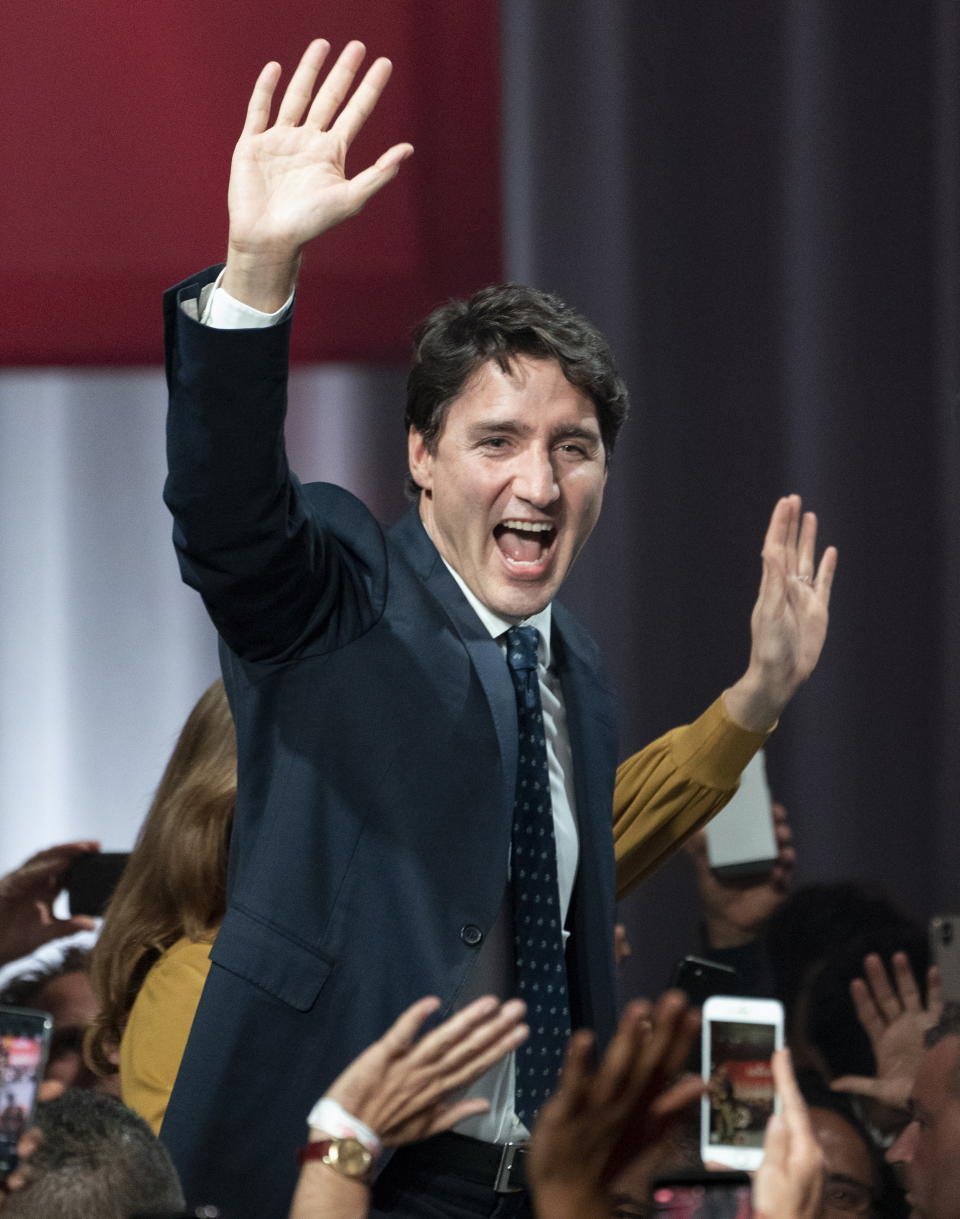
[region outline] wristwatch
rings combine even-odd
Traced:
[[[339,1174],[351,1180],[362,1182],[366,1179],[373,1165],[374,1156],[358,1139],[350,1137],[338,1138],[334,1137],[311,1141],[299,1150],[299,1161],[301,1166],[309,1160],[319,1160]]]

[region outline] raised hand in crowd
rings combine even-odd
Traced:
[[[64,919],[54,917],[52,906],[63,886],[66,874],[72,861],[79,855],[98,851],[101,845],[95,841],[78,841],[53,846],[37,853],[15,870],[0,878],[0,965],[26,956],[48,941],[95,927],[94,920],[86,916],[76,916]]]
[[[823,1154],[815,1138],[807,1109],[796,1082],[788,1050],[778,1050],[773,1054],[772,1065],[775,1088],[781,1102],[781,1111],[769,1119],[764,1141],[764,1158],[754,1178],[752,1190],[754,1219],[819,1219],[824,1169]]]
[[[414,151],[409,143],[396,144],[351,180],[346,175],[345,158],[351,144],[376,105],[393,69],[389,59],[377,58],[348,98],[366,51],[361,42],[348,43],[313,95],[318,76],[331,48],[326,39],[311,41],[285,91],[272,126],[271,108],[282,68],[272,61],[260,73],[249,102],[243,131],[234,151],[228,195],[230,226],[227,263],[222,286],[231,296],[266,312],[276,312],[294,289],[302,248],[322,233],[362,209],[366,202],[395,176],[402,161]]]
[[[610,1212],[609,1190],[612,1182],[628,1164],[663,1138],[675,1116],[703,1092],[702,1080],[692,1076],[679,1078],[699,1027],[699,1014],[689,1011],[683,993],[670,990],[653,1007],[645,1000],[627,1004],[617,1030],[597,1068],[591,1067],[593,1036],[585,1030],[571,1036],[558,1089],[542,1108],[533,1133],[526,1171],[538,1219],[607,1219]]]
[[[406,1010],[378,1041],[357,1057],[328,1088],[325,1096],[369,1131],[381,1145],[394,1146],[426,1138],[450,1129],[465,1118],[488,1110],[489,1102],[481,1097],[446,1103],[451,1093],[471,1083],[526,1039],[529,1029],[522,1022],[526,1010],[523,1001],[512,1000],[502,1004],[489,995],[475,1001],[417,1040],[424,1023],[440,1006],[439,998],[425,997]],[[367,1178],[350,1180],[316,1159],[304,1163],[289,1219],[346,1219],[367,1214]],[[310,1142],[322,1142],[338,1132],[311,1127]]]
[[[850,993],[860,1023],[869,1039],[876,1063],[876,1077],[849,1075],[834,1078],[830,1087],[836,1091],[862,1095],[896,1110],[906,1110],[920,1061],[923,1056],[925,1035],[940,1019],[944,1007],[940,973],[936,966],[931,966],[927,975],[927,995],[924,1003],[907,955],[898,951],[891,957],[891,973],[887,971],[879,955],[871,953],[864,958],[864,975],[851,981]]]
[[[727,712],[738,725],[751,731],[764,732],[771,730],[796,691],[817,665],[826,635],[830,594],[837,561],[836,547],[827,547],[815,568],[817,520],[813,512],[802,513],[800,495],[790,495],[779,499],[771,516],[762,551],[762,575],[758,597],[751,615],[751,650],[747,672],[723,694]]]
[[[789,890],[796,858],[787,812],[782,805],[773,803],[772,810],[778,854],[775,862],[766,874],[738,879],[722,879],[710,869],[705,835],[702,831],[692,836],[685,847],[694,863],[707,940],[709,947],[719,949],[740,947],[756,939],[766,922],[785,901]]]

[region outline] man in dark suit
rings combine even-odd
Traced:
[[[285,1215],[305,1118],[326,1084],[415,998],[434,992],[444,1015],[481,993],[523,991],[531,1014],[531,1053],[547,1062],[534,1095],[532,1058],[508,1060],[469,1095],[459,1133],[396,1156],[376,1183],[374,1214],[417,1215],[421,1196],[443,1194],[448,1215],[529,1213],[505,1144],[521,1142],[556,1074],[557,1052],[572,1021],[608,1038],[614,1017],[612,800],[616,757],[612,707],[594,644],[553,598],[596,522],[626,394],[602,336],[558,299],[526,288],[489,289],[437,311],[421,329],[408,395],[409,464],[418,506],[386,533],[356,499],[336,486],[301,486],[288,470],[282,443],[290,304],[304,245],[356,211],[395,175],[412,148],[397,144],[351,181],[344,176],[345,152],[385,86],[391,65],[378,59],[348,98],[365,51],[350,43],[313,95],[327,43],[308,48],[270,124],[279,65],[267,65],[256,84],[232,166],[228,263],[175,288],[167,299],[170,476],[166,487],[183,577],[201,592],[222,639],[222,664],[238,734],[239,794],[231,847],[229,909],[211,954],[213,963],[163,1128],[190,1199],[218,1202],[233,1219]],[[815,520],[791,496],[775,509],[749,669],[724,696],[723,716],[754,750],[820,654],[835,551],[814,572]],[[538,906],[540,931],[520,949],[518,900]],[[538,791],[540,822],[526,820],[525,778]],[[518,865],[525,833],[537,842],[533,864]],[[694,781],[679,762],[669,761],[679,792]],[[543,989],[546,999],[530,968],[551,971]]]

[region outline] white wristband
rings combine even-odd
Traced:
[[[362,1144],[374,1157],[378,1156],[381,1149],[381,1142],[377,1134],[362,1122],[346,1111],[336,1100],[325,1096],[316,1103],[307,1118],[308,1126],[314,1129],[320,1130],[336,1138],[353,1138]]]

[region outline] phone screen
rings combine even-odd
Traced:
[[[653,1194],[654,1214],[675,1219],[749,1219],[752,1215],[750,1183],[710,1182],[704,1181],[699,1183],[668,1184],[663,1182],[655,1186]]]
[[[709,1115],[708,1141],[710,1145],[761,1149],[767,1122],[774,1110],[775,1095],[770,1060],[776,1046],[775,1028],[772,1024],[711,1020],[709,1028],[709,1068],[708,1083]]]
[[[42,1074],[52,1025],[48,1014],[22,1009],[0,1007],[0,1180],[8,1176],[17,1163],[16,1148],[32,1117],[37,1091]]]

